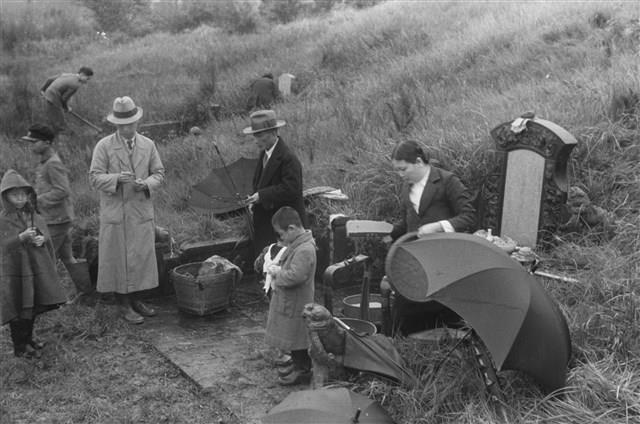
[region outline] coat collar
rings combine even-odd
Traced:
[[[287,147],[282,139],[279,136],[274,149],[265,168],[262,170],[262,160],[265,154],[263,151],[260,157],[259,163],[260,171],[260,178],[258,183],[258,187],[262,187],[265,182],[270,180],[273,176],[275,172],[279,167],[283,157],[288,148]]]
[[[419,214],[423,212],[428,206],[431,202],[435,193],[437,186],[441,179],[441,174],[439,169],[431,165],[430,173],[426,183],[421,197],[419,209]]]
[[[128,150],[124,144],[124,140],[116,133],[114,133],[112,147],[113,150],[125,168],[132,168],[132,172],[139,166],[146,156],[143,152],[148,151],[148,145],[144,141],[143,137],[136,133],[134,137],[135,139],[135,145],[133,151],[130,156]]]
[[[283,262],[292,254],[294,250],[302,244],[306,242],[311,242],[315,244],[311,230],[305,230],[305,232],[300,234],[287,248],[283,254],[281,260]]]

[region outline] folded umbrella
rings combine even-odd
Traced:
[[[189,202],[193,206],[198,208],[210,210],[217,214],[222,214],[242,209],[246,206],[242,201],[253,193],[252,180],[254,171],[257,164],[258,159],[251,159],[243,157],[228,165],[218,168],[214,168],[206,178],[197,184],[193,186]]]
[[[347,331],[347,335],[345,343],[344,366],[350,368],[378,375],[392,380],[409,388],[413,388],[417,381],[415,376],[409,369],[405,367],[403,359],[395,348],[390,339],[383,335],[379,334],[370,335],[360,334],[354,330],[338,318],[334,317],[334,320],[343,328]]]
[[[287,396],[284,400],[269,411],[262,419],[263,424],[306,424],[351,424],[355,423],[370,424],[394,424],[393,420],[378,402],[344,388],[334,388],[332,389],[308,390],[294,392]]]
[[[389,250],[385,266],[387,275],[393,287],[400,295],[414,302],[436,301],[457,313],[475,330],[491,354],[497,370],[508,369],[518,369],[529,374],[548,390],[555,390],[565,385],[571,346],[569,331],[564,317],[555,301],[545,292],[536,279],[506,253],[488,241],[475,235],[455,233],[439,233],[416,239],[415,233],[410,233],[397,240]]]

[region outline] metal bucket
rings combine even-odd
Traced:
[[[360,311],[361,294],[356,294],[344,298],[342,302],[343,304],[343,313],[345,317],[354,318],[361,318]],[[369,320],[374,323],[379,325],[382,321],[382,298],[380,294],[371,293],[369,296]]]

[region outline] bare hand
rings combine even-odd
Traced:
[[[39,247],[43,245],[45,239],[43,235],[38,235],[33,238],[32,242],[35,246]]]
[[[382,237],[382,241],[386,246],[390,245],[393,241],[392,237],[390,235],[386,235]]]
[[[121,183],[128,183],[132,182],[136,179],[135,178],[134,174],[128,171],[124,171],[119,174],[118,178],[118,182]]]
[[[421,237],[430,234],[441,232],[443,232],[443,228],[439,222],[433,222],[435,223],[430,223],[423,225],[419,228],[417,233],[418,237]]]
[[[270,265],[267,270],[267,272],[271,275],[275,277],[279,271],[280,271],[281,267],[277,265]]]
[[[20,232],[19,237],[20,241],[34,241],[34,239],[37,235],[37,231],[34,227],[30,227],[25,230],[21,233]]]
[[[146,183],[141,179],[137,179],[134,183],[134,187],[133,187],[135,191],[143,191],[148,189],[148,187]]]
[[[256,192],[246,198],[245,202],[247,203],[245,204],[254,204],[259,202],[259,193]]]

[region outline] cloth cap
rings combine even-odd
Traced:
[[[34,142],[43,141],[51,142],[55,138],[55,134],[53,130],[49,126],[42,124],[33,124],[28,130],[28,135],[21,137],[22,141]]]

